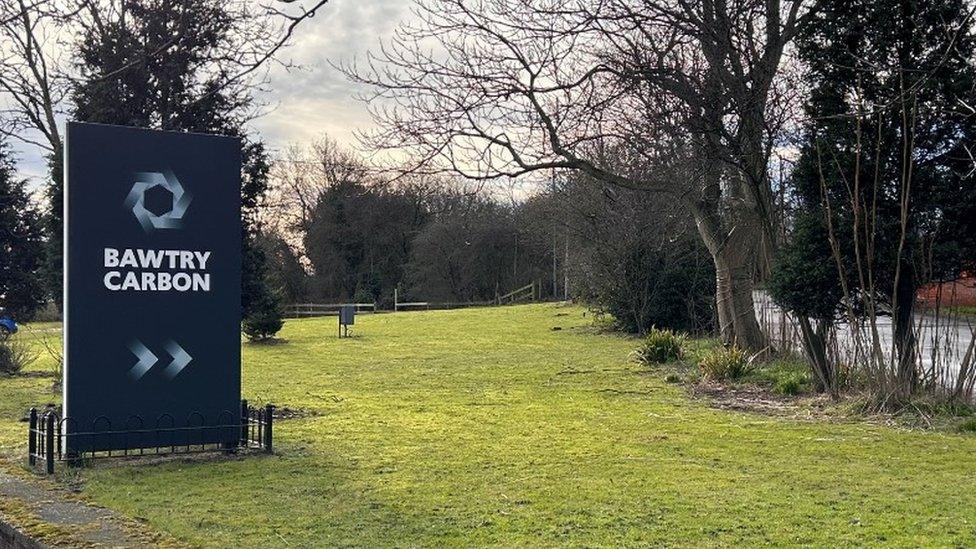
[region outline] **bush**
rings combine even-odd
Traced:
[[[681,359],[684,355],[683,349],[686,338],[671,330],[652,328],[645,338],[640,347],[634,351],[634,356],[638,363],[645,365],[659,364]]]
[[[62,315],[56,303],[49,301],[35,313],[32,319],[33,322],[60,322],[62,319]]]
[[[592,326],[596,331],[604,333],[611,333],[617,331],[616,321],[613,317],[599,310],[590,309],[592,316]]]
[[[0,374],[15,375],[28,365],[37,359],[37,354],[26,344],[20,339],[12,338],[0,342]]]
[[[958,431],[964,433],[976,433],[976,417],[965,420],[958,425]]]
[[[283,311],[279,291],[272,286],[273,282],[268,272],[267,259],[263,249],[255,243],[254,237],[247,234],[244,241],[241,278],[242,290],[241,302],[242,308],[242,330],[251,341],[263,341],[271,339],[283,326]]]
[[[548,210],[538,216],[540,253],[545,254],[552,241],[553,219],[564,220],[578,237],[570,245],[574,251],[572,289],[574,297],[609,314],[615,319],[617,329],[631,333],[644,333],[654,326],[697,335],[711,333],[715,316],[715,273],[712,258],[701,240],[689,215],[675,215],[676,204],[654,193],[618,188],[608,193],[605,185],[585,174],[567,175],[560,192],[533,197],[533,202]],[[615,158],[611,162],[625,162],[622,158]],[[520,248],[524,239],[520,236]]]
[[[376,296],[374,294],[370,289],[363,286],[358,286],[352,298],[354,303],[372,303],[376,300]]]
[[[594,264],[582,267],[583,275],[579,282],[578,297],[596,305],[613,316],[619,330],[637,334],[654,325],[696,334],[708,333],[713,329],[714,307],[714,270],[702,245],[692,238],[684,236],[673,243],[669,239],[666,244],[651,240],[613,246],[614,255],[601,246],[593,254],[594,258],[585,260]]]
[[[806,381],[802,375],[792,374],[781,377],[777,380],[774,386],[774,391],[780,394],[793,396],[803,392]]]
[[[703,378],[709,380],[729,380],[740,379],[753,371],[752,357],[748,357],[745,352],[737,347],[727,349],[717,350],[705,355],[699,363],[699,369]]]
[[[281,306],[270,292],[262,292],[252,304],[242,323],[242,330],[251,341],[258,342],[271,339],[283,326]]]

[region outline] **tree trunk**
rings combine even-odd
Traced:
[[[898,385],[906,397],[915,390],[918,380],[918,372],[916,366],[916,339],[914,325],[914,309],[916,294],[914,268],[910,260],[903,259],[894,298],[893,322],[894,326],[894,339],[898,372]]]
[[[723,342],[728,343],[734,340],[734,320],[735,316],[731,307],[731,294],[729,290],[731,283],[725,275],[721,274],[717,266],[717,262],[713,255],[713,264],[715,264],[716,278],[715,298],[719,335]]]
[[[720,230],[721,224],[711,210],[699,203],[692,206],[700,234],[712,257],[716,273],[716,306],[719,323],[719,334],[725,344],[738,346],[749,351],[758,352],[765,349],[765,342],[757,320],[753,298],[753,274],[757,249],[762,236],[761,225],[747,209],[741,208],[735,214],[729,230],[725,231]]]
[[[810,362],[816,384],[818,390],[829,392],[833,397],[837,398],[837,377],[834,369],[828,361],[826,353],[826,338],[828,323],[824,321],[819,322],[816,331],[812,328],[809,318],[800,315],[797,319],[801,335],[801,341],[804,352]]]
[[[719,330],[724,344],[733,345],[757,353],[765,348],[764,339],[757,320],[752,292],[753,292],[752,273],[754,260],[749,253],[745,255],[740,252],[725,252],[714,258],[716,271],[716,297],[720,323]]]
[[[59,311],[63,308],[63,214],[64,194],[63,151],[62,147],[57,147],[49,159],[51,182],[46,192],[48,200],[48,210],[45,216],[45,221],[48,239],[45,251],[45,263],[42,271],[49,294],[54,301]]]

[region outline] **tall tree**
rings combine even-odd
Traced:
[[[267,287],[265,272],[266,255],[255,244],[257,208],[268,185],[269,162],[263,144],[247,137],[244,124],[253,114],[254,101],[249,80],[227,81],[225,62],[240,45],[240,34],[250,32],[251,23],[221,0],[126,0],[107,14],[93,14],[85,26],[76,61],[81,78],[73,90],[76,119],[84,121],[174,130],[214,133],[242,137],[242,218],[243,224],[242,307],[245,318],[258,315],[265,319],[277,309],[275,294]]]
[[[61,63],[65,53],[54,44],[74,44],[79,36],[87,40],[94,34],[107,35],[119,22],[123,22],[132,2],[127,0],[12,0],[0,3],[0,122],[0,134],[40,148],[49,161],[48,209],[45,219],[47,230],[47,248],[44,271],[50,295],[60,304],[61,292],[63,175],[62,171],[63,143],[58,126],[58,118],[70,110],[67,99],[84,81],[86,71],[80,76]],[[220,47],[204,52],[210,56],[191,61],[197,71],[209,73],[208,82],[212,91],[232,96],[262,81],[262,72],[270,62],[281,62],[280,56],[301,23],[311,18],[329,0],[275,0],[260,4],[244,0],[228,0],[220,4],[231,26]],[[96,77],[101,84],[129,70],[142,59],[146,63],[158,61],[167,50],[183,40],[184,25],[176,24],[166,42],[156,43],[157,49],[131,52],[131,58],[117,65],[108,65],[111,59],[106,58]],[[178,0],[161,0],[143,3],[156,9],[180,11],[185,2]]]
[[[475,179],[493,179],[558,168],[582,171],[601,183],[667,194],[685,203],[715,264],[719,327],[725,340],[759,351],[764,345],[755,314],[752,295],[757,267],[774,253],[772,203],[766,164],[785,109],[778,99],[788,88],[776,84],[785,50],[808,19],[816,3],[799,0],[745,0],[689,2],[678,0],[589,0],[575,3],[504,0],[429,0],[421,4],[421,22],[404,26],[383,50],[369,60],[369,67],[346,67],[349,76],[375,89],[373,112],[384,128],[369,140],[378,150],[406,150],[415,161],[410,170],[453,171]],[[596,142],[627,152],[614,166],[601,159]]]
[[[474,193],[465,193],[454,190],[439,193],[432,201],[433,214],[414,240],[407,269],[409,282],[406,288],[410,295],[425,299],[461,302],[493,300],[497,295],[536,279],[525,275],[531,256],[525,241],[520,241],[512,210],[485,196]],[[522,269],[516,267],[521,254]]]
[[[257,241],[260,247],[269,259],[268,271],[272,288],[278,291],[287,303],[298,303],[308,301],[308,275],[305,268],[294,250],[280,235],[264,231],[258,235]]]
[[[424,220],[425,212],[421,198],[409,191],[367,185],[359,181],[343,180],[323,191],[309,217],[308,228],[303,240],[305,250],[314,272],[313,290],[318,297],[362,300],[391,301],[394,289],[403,277],[403,267],[409,256],[411,243]]]
[[[39,148],[47,158],[50,166],[48,187],[46,191],[49,207],[43,219],[48,237],[46,242],[43,276],[48,293],[60,307],[62,280],[62,241],[63,143],[57,120],[66,111],[65,99],[71,91],[68,82],[61,70],[58,57],[45,46],[56,39],[60,30],[66,24],[66,14],[61,10],[62,6],[51,1],[34,2],[16,0],[0,4],[0,99],[4,100],[0,116],[0,136],[16,140]]]
[[[800,54],[807,65],[811,94],[806,107],[809,121],[793,181],[800,204],[800,217],[790,250],[783,256],[774,287],[777,299],[791,309],[829,324],[838,314],[875,316],[890,309],[894,326],[890,390],[901,396],[910,395],[919,380],[915,328],[915,301],[919,286],[931,280],[950,279],[975,266],[976,204],[970,146],[976,139],[976,118],[969,106],[976,104],[976,39],[972,31],[973,9],[962,0],[945,0],[938,2],[828,0],[798,41]],[[884,353],[873,352],[864,357],[886,372]],[[810,288],[836,288],[810,296]]]
[[[44,253],[43,229],[40,214],[34,207],[27,192],[25,182],[16,178],[14,165],[5,143],[0,138],[0,305],[20,320],[30,320],[38,308],[44,303],[46,294],[41,278]]]

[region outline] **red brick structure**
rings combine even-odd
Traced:
[[[929,284],[919,289],[917,296],[919,302],[929,305],[934,305],[941,295],[941,306],[976,306],[976,274],[966,272],[956,281],[939,284]]]

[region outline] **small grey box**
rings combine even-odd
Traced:
[[[344,305],[340,307],[339,313],[340,319],[340,324],[345,325],[355,325],[355,307],[351,305]]]

